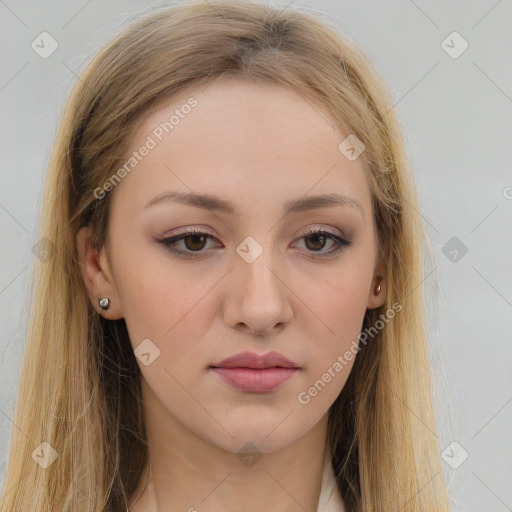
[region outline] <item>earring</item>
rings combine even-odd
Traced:
[[[99,299],[99,307],[103,310],[105,311],[109,309],[110,307],[110,299],[106,297]]]
[[[375,288],[374,290],[374,294],[377,295],[379,294],[381,290],[381,286],[380,281]],[[382,279],[379,275],[378,277],[379,281]]]

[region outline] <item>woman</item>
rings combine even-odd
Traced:
[[[331,28],[305,14],[248,3],[202,1],[165,9],[133,24],[101,51],[78,80],[64,114],[49,167],[41,216],[41,243],[47,250],[34,270],[32,315],[23,367],[1,512],[27,510],[92,511],[222,510],[313,511],[445,511],[449,508],[435,433],[422,303],[423,255],[429,248],[419,213],[416,194],[390,95],[367,57]]]

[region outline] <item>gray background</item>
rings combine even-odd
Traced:
[[[331,21],[370,56],[392,91],[413,166],[424,217],[436,251],[436,259],[427,271],[426,283],[430,289],[439,288],[437,299],[429,301],[428,318],[436,385],[438,389],[439,444],[446,460],[443,464],[453,501],[453,510],[486,511],[512,511],[512,443],[510,435],[512,423],[512,337],[509,324],[512,312],[512,128],[512,1],[410,1],[292,1],[289,8],[300,7]],[[129,20],[153,4],[145,1],[28,1],[0,0],[0,45],[1,49],[0,98],[1,117],[0,226],[1,232],[0,305],[0,482],[4,477],[10,428],[16,428],[12,421],[24,341],[28,271],[34,257],[36,212],[49,153],[63,101],[88,57]],[[59,47],[47,60],[40,57],[30,45],[43,30],[48,32],[57,40]],[[467,51],[452,59],[441,43],[455,30],[469,43]],[[459,40],[447,41],[454,52],[461,48]],[[468,247],[462,256],[461,245]]]

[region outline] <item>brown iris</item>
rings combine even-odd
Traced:
[[[325,235],[317,234],[312,234],[314,235],[309,235],[304,237],[306,246],[310,249],[313,250],[317,250],[322,249],[325,244],[326,240],[327,237]],[[316,247],[310,247],[308,243],[308,240],[313,240],[317,241],[320,240],[320,246]],[[314,242],[313,245],[315,245]]]
[[[203,249],[208,237],[203,235],[190,235],[182,238],[185,242],[185,245],[187,249],[193,251],[197,251]],[[188,243],[189,240],[192,240],[192,243]]]

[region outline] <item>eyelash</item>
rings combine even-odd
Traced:
[[[172,253],[173,253],[182,257],[192,259],[196,257],[196,253],[201,254],[205,250],[193,251],[182,251],[171,247],[171,245],[188,237],[195,236],[205,236],[211,239],[216,239],[208,233],[193,228],[177,235],[156,240]],[[322,235],[329,239],[338,243],[339,247],[333,250],[327,252],[319,253],[312,252],[311,257],[316,258],[323,258],[337,254],[342,251],[346,247],[350,246],[351,242],[329,232],[321,229],[312,229],[304,234],[301,238],[310,237],[316,235]]]

